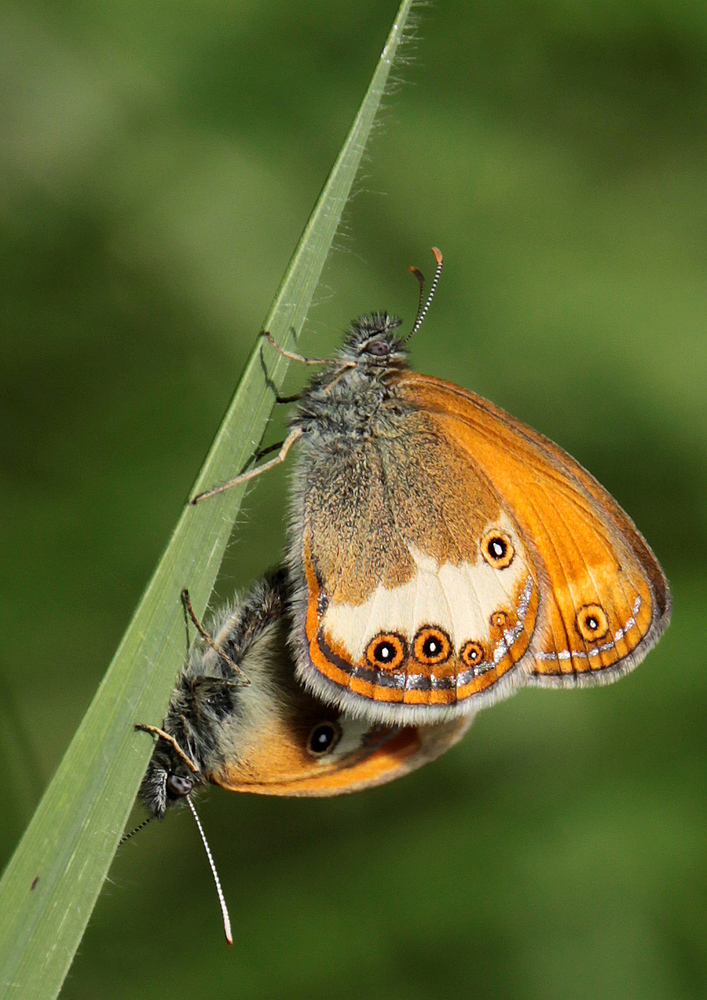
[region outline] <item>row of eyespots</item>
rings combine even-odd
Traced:
[[[413,641],[412,648],[414,659],[423,665],[434,666],[447,662],[453,651],[451,640],[444,630],[431,626],[423,626],[417,633]],[[396,632],[381,632],[368,645],[365,655],[368,663],[374,667],[394,671],[408,658],[407,640]],[[515,551],[510,535],[499,529],[490,529],[479,542],[483,558],[491,567],[501,570],[507,568],[513,560]],[[477,667],[485,661],[486,655],[482,644],[472,640],[465,643],[459,651],[459,656],[467,666]],[[491,616],[491,625],[501,629],[505,628],[508,618],[504,611],[496,611]]]
[[[445,631],[435,626],[425,626],[417,632],[412,644],[412,655],[417,662],[427,666],[436,666],[449,660],[453,652],[451,640]],[[394,671],[408,659],[408,644],[404,637],[394,631],[378,634],[368,645],[365,656],[371,667]],[[486,655],[482,644],[473,640],[465,642],[459,652],[459,657],[467,666],[477,667],[485,660]],[[506,615],[501,612],[496,616],[502,616],[505,623]]]
[[[425,625],[417,632],[412,644],[412,655],[418,663],[428,666],[444,664],[451,656],[453,651],[451,640],[445,631],[438,627]],[[366,648],[366,659],[372,667],[395,671],[408,659],[408,647],[406,639],[396,632],[379,633]],[[608,616],[599,604],[588,604],[578,610],[575,621],[577,629],[582,638],[590,642],[602,640],[609,630]],[[467,667],[478,668],[488,659],[483,645],[474,639],[463,643],[458,656]],[[499,629],[504,629],[509,621],[505,611],[495,611],[490,618],[491,625]]]

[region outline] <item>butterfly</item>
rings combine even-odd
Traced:
[[[275,458],[198,497],[194,502],[251,478],[283,460],[297,441],[299,456],[292,482],[288,564],[294,588],[291,643],[296,656],[298,677],[315,696],[353,716],[392,725],[428,724],[463,716],[526,685],[575,686],[610,682],[638,665],[669,624],[671,605],[668,583],[654,554],[627,514],[585,469],[554,443],[471,391],[410,369],[406,344],[424,319],[441,272],[442,254],[434,247],[438,270],[425,303],[423,275],[411,268],[420,283],[420,307],[410,334],[399,335],[400,321],[382,312],[355,320],[337,357],[325,363],[301,395],[287,438]],[[266,334],[280,353],[307,361],[281,348]]]
[[[290,625],[287,574],[282,570],[264,576],[247,595],[221,610],[206,629],[198,625],[202,637],[193,645],[173,691],[162,728],[139,726],[158,738],[140,790],[140,799],[150,814],[161,819],[169,807],[209,782],[231,791],[287,796],[328,796],[354,791],[395,779],[437,757],[461,737],[473,719],[455,719],[443,726],[411,727],[388,726],[343,716],[340,710],[316,699],[298,683],[287,642]]]

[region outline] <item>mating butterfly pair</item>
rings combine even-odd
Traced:
[[[176,690],[165,727],[208,778],[228,788],[285,794],[333,794],[391,778],[432,757],[456,740],[479,708],[525,685],[573,686],[609,682],[641,661],[669,623],[670,599],[667,581],[653,553],[627,515],[590,474],[556,445],[480,397],[451,383],[410,371],[405,344],[420,327],[440,275],[443,256],[436,249],[437,271],[426,303],[420,272],[420,309],[409,335],[399,336],[399,321],[381,312],[355,321],[337,358],[327,361],[300,397],[289,434],[275,458],[194,499],[200,502],[281,462],[296,442],[300,453],[293,480],[287,572],[268,579],[211,631],[212,645],[186,666]],[[164,741],[156,749],[162,781],[177,752]],[[163,811],[163,801],[148,780],[146,802],[153,811]],[[246,702],[262,699],[261,688],[273,702],[249,712]],[[316,736],[315,716],[330,726],[331,738]],[[234,664],[254,680],[249,691],[234,672]],[[248,646],[232,638],[240,630],[252,637]],[[251,732],[249,718],[264,720]]]
[[[420,284],[420,307],[410,334],[398,337],[399,321],[382,312],[355,321],[337,358],[327,362],[303,393],[277,457],[198,497],[195,503],[251,478],[284,460],[295,441],[301,449],[292,484],[292,519],[286,570],[270,575],[205,630],[191,613],[201,635],[175,685],[163,729],[139,726],[159,737],[140,793],[151,816],[163,816],[170,803],[186,798],[199,826],[218,889],[227,940],[232,941],[228,913],[210,852],[190,797],[194,785],[208,781],[230,790],[285,795],[334,795],[389,781],[435,758],[462,736],[479,708],[525,685],[573,686],[609,682],[636,666],[668,626],[671,607],[668,583],[652,551],[627,515],[590,474],[556,445],[469,390],[409,370],[405,343],[420,328],[441,273],[442,255],[436,248],[437,272],[426,303],[422,274],[412,268]],[[287,356],[309,361],[280,348],[267,333],[273,347]]]

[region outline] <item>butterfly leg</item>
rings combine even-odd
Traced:
[[[135,729],[139,731],[144,731],[164,741],[172,748],[179,758],[192,773],[196,774],[200,774],[200,769],[182,749],[177,742],[175,738],[160,728],[145,724],[136,724]]]
[[[271,345],[277,352],[288,359],[297,361],[306,365],[315,366],[325,365],[331,363],[331,359],[311,359],[297,353],[289,351],[277,344],[270,332],[263,330],[261,334]]]
[[[216,652],[219,657],[226,661],[233,670],[242,680],[245,685],[249,685],[250,681],[238,665],[226,655],[222,648],[217,645],[205,629],[195,614],[188,589],[184,588],[181,593],[181,597],[186,611],[200,636],[207,645]]]
[[[241,484],[282,463],[285,459],[291,447],[303,432],[302,428],[298,427],[293,429],[283,443],[277,456],[262,465],[247,471],[227,482],[197,495],[191,499],[190,504],[194,505],[230,488]]]
[[[354,368],[357,362],[351,361],[343,361],[339,359],[332,358],[318,359],[311,359],[297,353],[289,351],[278,345],[272,336],[269,331],[261,331],[261,336],[265,337],[275,350],[283,356],[309,366],[336,365],[344,369]],[[288,401],[286,402],[294,401],[300,397],[298,396],[276,400],[279,402]]]
[[[253,457],[255,461],[257,461],[269,454],[275,451],[279,451],[283,445],[283,441],[279,441],[255,452]]]

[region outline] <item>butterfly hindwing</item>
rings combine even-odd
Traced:
[[[513,667],[527,651],[535,625],[538,603],[538,578],[534,562],[517,526],[484,473],[470,465],[464,450],[440,433],[434,418],[411,407],[397,436],[358,442],[348,453],[346,462],[327,463],[327,455],[307,456],[307,479],[303,493],[303,551],[306,586],[306,656],[299,669],[314,691],[355,711],[375,704],[379,718],[387,718],[384,707],[400,705],[445,714],[483,692],[495,697],[501,684],[508,686]]]

